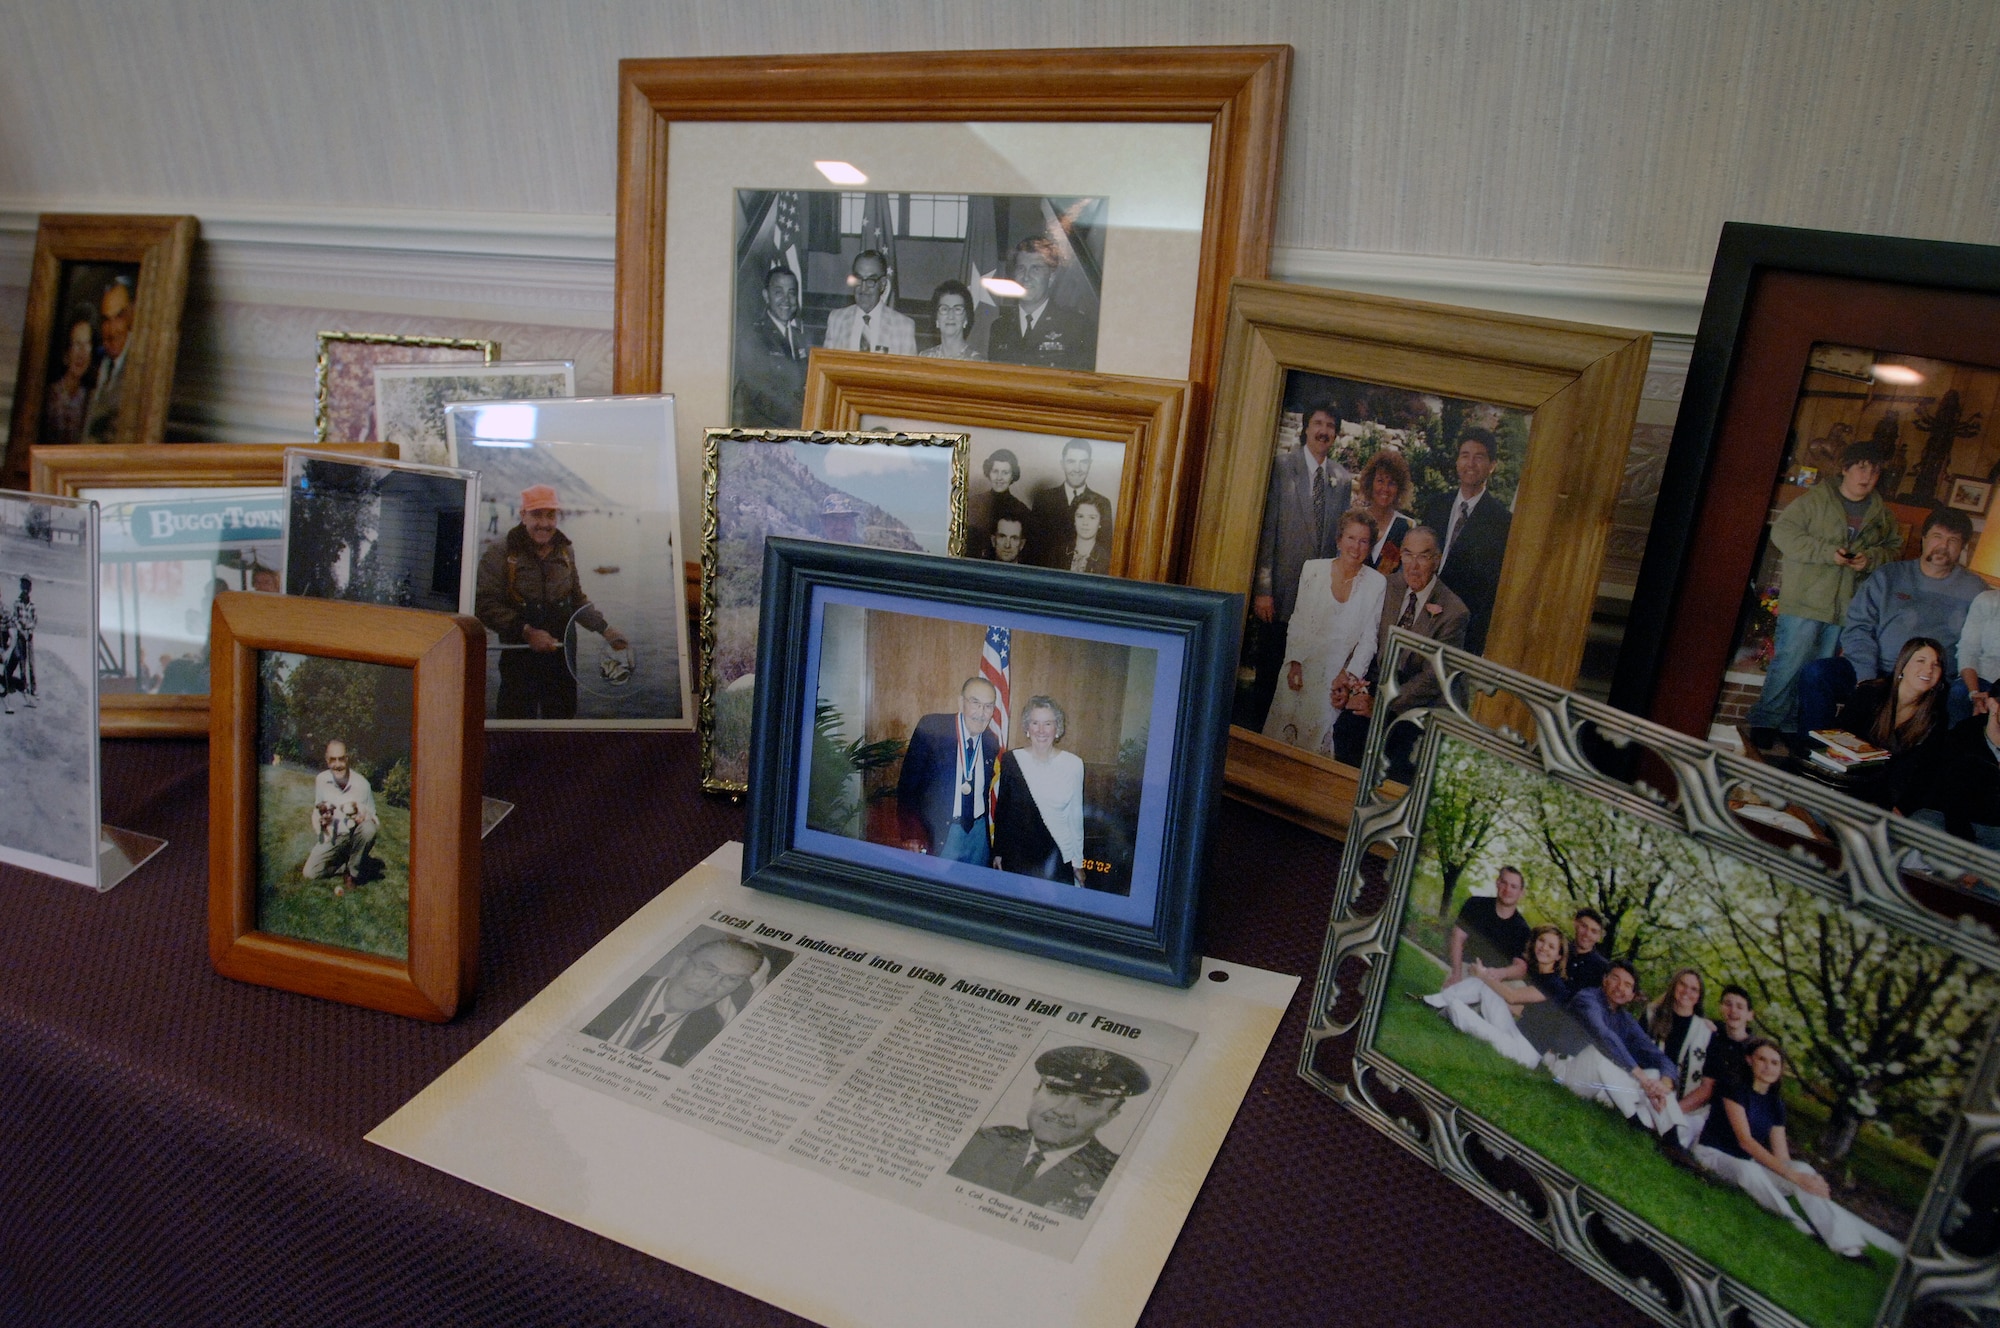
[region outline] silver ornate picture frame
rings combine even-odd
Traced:
[[[1417,730],[1408,785],[1384,777],[1411,737],[1379,722],[1371,732],[1301,1060],[1301,1075],[1655,1318],[1676,1325],[1874,1325],[1984,1321],[2000,1303],[2000,1063],[1993,1032],[2000,1001],[2000,939],[1989,924],[2000,855],[1400,629],[1391,635],[1378,708],[1429,668],[1443,683],[1440,702],[1402,717]]]

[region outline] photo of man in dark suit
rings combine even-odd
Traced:
[[[1032,365],[1088,371],[1096,368],[1096,324],[1081,312],[1055,303],[1051,293],[1064,261],[1060,249],[1045,236],[1036,235],[1019,242],[1012,257],[1011,274],[1024,291],[1014,307],[1001,309],[989,332],[987,358],[993,362]]]
[[[1067,569],[1066,553],[1075,535],[1075,508],[1086,500],[1095,502],[1106,516],[1096,537],[1100,547],[1112,546],[1112,500],[1087,485],[1093,457],[1089,441],[1074,437],[1066,442],[1060,455],[1064,481],[1037,489],[1032,497],[1027,546],[1021,560],[1031,565]]]
[[[1262,519],[1251,610],[1258,624],[1252,713],[1238,722],[1260,731],[1271,707],[1279,673],[1285,659],[1289,625],[1297,599],[1301,569],[1308,560],[1334,557],[1340,518],[1352,504],[1352,475],[1331,453],[1342,427],[1342,411],[1331,397],[1312,402],[1304,408],[1301,446],[1279,455],[1273,465]]]
[[[799,282],[790,268],[776,264],[766,273],[762,295],[764,314],[740,325],[735,343],[731,422],[744,428],[798,428],[801,422],[810,339],[797,315],[800,305]]]
[[[1442,541],[1443,554],[1438,575],[1455,590],[1471,613],[1464,647],[1482,653],[1491,620],[1511,524],[1511,512],[1499,497],[1489,492],[1487,484],[1499,459],[1496,436],[1486,428],[1472,427],[1461,436],[1456,459],[1457,489],[1428,497],[1420,509],[1421,522],[1436,531]]]
[[[1389,631],[1398,626],[1410,628],[1426,638],[1462,648],[1471,615],[1466,603],[1438,578],[1439,538],[1432,528],[1419,524],[1406,533],[1399,576],[1392,579],[1383,604],[1378,648],[1368,681],[1376,684],[1387,649]],[[1349,764],[1359,764],[1376,700],[1373,689],[1351,692],[1344,712],[1335,725],[1336,758]],[[1415,707],[1436,703],[1441,691],[1435,672],[1427,662],[1408,658],[1401,667],[1397,696],[1388,704],[1391,721]],[[1407,724],[1393,731],[1387,747],[1390,777],[1406,783],[1410,773],[1410,756],[1419,730]]]
[[[1000,742],[989,726],[998,698],[994,684],[976,675],[961,684],[958,712],[926,714],[919,719],[906,748],[897,787],[898,815],[903,848],[984,867],[991,857],[989,795]]]
[[[1127,1101],[1148,1091],[1152,1082],[1143,1067],[1126,1056],[1096,1047],[1070,1046],[1048,1050],[1036,1058],[1035,1069],[1040,1078],[1026,1113],[1026,1128],[1010,1125],[986,1126],[976,1134],[949,1168],[949,1175],[1068,1217],[1084,1217],[1105,1185],[1119,1157],[1096,1139],[1096,1133],[1118,1115]]]
[[[736,936],[718,936],[674,956],[660,973],[638,979],[582,1028],[583,1033],[653,1060],[681,1066],[706,1046],[748,999],[742,989],[762,971],[766,981],[790,961],[790,952],[770,951]]]

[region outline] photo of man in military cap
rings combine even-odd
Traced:
[[[1096,1134],[1120,1113],[1128,1100],[1150,1091],[1152,1079],[1137,1062],[1116,1052],[1089,1046],[1063,1046],[1043,1052],[1033,1064],[1039,1079],[1026,1113],[1026,1127],[990,1124],[975,1135],[948,1170],[952,1176],[1065,1216],[1085,1217],[1120,1156],[1096,1140]]]

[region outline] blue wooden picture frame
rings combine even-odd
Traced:
[[[1172,985],[1188,986],[1199,973],[1199,888],[1227,744],[1229,700],[1243,609],[1241,595],[815,541],[771,539],[765,555],[743,878],[746,885],[905,924]],[[921,711],[955,714],[966,683],[982,673],[989,654],[1009,661],[1010,722],[1018,728],[1032,695],[1061,679],[1070,745],[1112,757],[1085,763],[1083,887],[915,850],[890,773],[900,769],[904,741]],[[849,733],[842,697],[866,697],[861,732]],[[981,813],[1000,814],[981,781]],[[1011,777],[995,758],[1001,789]]]

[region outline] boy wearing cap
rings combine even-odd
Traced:
[[[504,719],[570,719],[577,709],[576,684],[563,653],[566,628],[573,617],[581,627],[600,633],[613,649],[624,650],[629,641],[609,624],[582,591],[571,541],[557,528],[562,514],[557,492],[551,485],[532,485],[520,494],[520,522],[483,552],[478,567],[475,614],[503,645],[527,648],[502,651],[499,666],[501,680],[494,716]]]
[[[1117,1053],[1096,1047],[1070,1046],[1045,1051],[1034,1063],[1040,1080],[1027,1110],[1027,1127],[987,1126],[975,1135],[948,1170],[952,1176],[1066,1216],[1084,1217],[1119,1158],[1095,1139],[1095,1133],[1118,1114],[1126,1100],[1149,1090],[1150,1078],[1138,1063]]]

